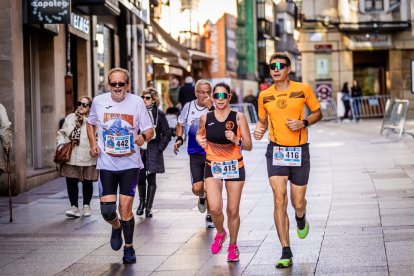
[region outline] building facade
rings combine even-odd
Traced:
[[[149,0],[135,1],[122,0],[60,1],[61,5],[52,9],[45,9],[42,1],[11,1],[1,1],[2,26],[0,36],[0,101],[4,105],[13,124],[13,148],[11,156],[11,167],[13,182],[13,193],[19,193],[29,190],[50,180],[56,178],[58,174],[53,160],[56,142],[56,136],[60,120],[75,110],[78,97],[92,96],[109,91],[105,86],[105,77],[110,68],[118,65],[131,71],[131,93],[138,93],[145,85],[145,60],[140,52],[145,50],[140,44],[143,25],[149,23]],[[7,189],[6,176],[1,176],[0,181],[0,193],[4,194]]]
[[[411,25],[413,8],[410,0],[346,0],[332,1],[316,0],[314,1],[303,1],[302,15],[302,27],[300,31],[300,50],[302,54],[302,67],[303,81],[312,85],[317,92],[319,87],[330,87],[332,92],[331,96],[335,97],[335,92],[340,90],[344,82],[352,83],[356,79],[360,84],[364,95],[388,95],[400,98],[413,98],[411,92],[411,61],[414,57],[414,43]]]

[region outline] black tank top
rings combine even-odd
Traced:
[[[219,144],[231,144],[232,142],[228,140],[225,136],[225,130],[229,130],[233,131],[236,136],[238,128],[237,121],[237,112],[231,110],[228,116],[224,122],[220,122],[215,118],[214,111],[207,114],[205,126],[206,130],[206,137],[207,141],[212,143]]]

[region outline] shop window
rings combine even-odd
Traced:
[[[100,94],[108,91],[106,84],[106,79],[107,74],[112,67],[114,67],[114,56],[113,52],[114,46],[113,31],[105,25],[101,24],[97,24],[96,40],[97,42],[97,65],[98,69],[97,74],[98,72],[98,93]]]
[[[386,11],[385,8],[386,6],[388,9],[389,4],[389,0],[362,0],[360,3],[360,7],[362,12],[382,12]]]

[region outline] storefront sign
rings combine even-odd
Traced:
[[[123,4],[126,7],[134,14],[143,21],[148,24],[150,23],[149,12],[149,0],[119,0],[119,2]]]
[[[226,19],[226,32],[225,30],[226,38],[226,67],[228,71],[236,72],[237,70],[237,55],[236,36],[237,22],[235,17],[227,14]]]
[[[328,82],[326,83],[316,83],[316,93],[318,101],[324,101],[328,100],[332,98],[332,83]]]
[[[88,18],[82,16],[75,13],[71,13],[71,25],[76,29],[84,33],[89,34],[90,24],[90,22]]]
[[[354,35],[350,36],[350,48],[353,49],[364,49],[391,48],[392,46],[392,42],[391,37],[390,35],[370,34],[367,34],[363,35]]]
[[[315,51],[320,52],[331,52],[332,50],[332,44],[315,44],[314,47]]]
[[[219,70],[218,50],[218,33],[216,24],[211,26],[210,35],[210,39],[211,43],[210,54],[213,59],[211,63],[211,73],[217,73]]]
[[[28,23],[33,24],[59,24],[70,23],[71,0],[29,0],[28,3]]]

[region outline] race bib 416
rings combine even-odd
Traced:
[[[273,165],[282,166],[301,166],[302,154],[302,148],[300,147],[290,147],[274,146],[273,149],[273,153],[272,157],[273,161],[272,163]]]

